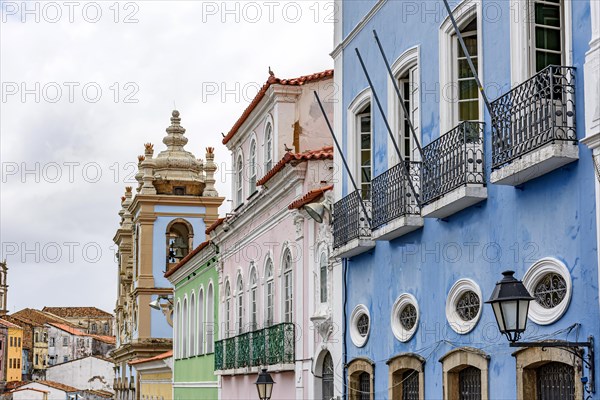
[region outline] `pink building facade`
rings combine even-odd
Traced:
[[[276,382],[272,398],[336,398],[341,392],[342,357],[341,352],[341,293],[333,293],[341,288],[341,269],[330,259],[332,240],[329,213],[325,211],[320,224],[307,214],[304,207],[311,203],[330,203],[333,186],[333,153],[332,140],[324,118],[314,99],[313,91],[317,91],[324,102],[328,118],[332,121],[333,70],[289,80],[278,79],[272,75],[223,141],[232,153],[232,175],[233,211],[206,230],[220,251],[219,278],[219,339],[215,347],[215,369],[220,378],[220,399],[247,399],[256,396],[255,380],[260,369],[266,368]]]

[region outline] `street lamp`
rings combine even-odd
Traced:
[[[522,333],[526,330],[528,310],[530,301],[535,299],[529,293],[522,282],[514,278],[514,271],[506,271],[502,273],[504,277],[501,281],[497,282],[490,298],[486,303],[491,304],[500,332],[508,338],[509,342],[513,343],[519,340]]]
[[[594,341],[593,336],[589,336],[587,342],[574,342],[558,340],[529,342],[519,342],[521,335],[526,329],[529,303],[536,298],[531,296],[522,282],[514,278],[514,271],[505,271],[503,279],[497,282],[490,298],[486,303],[491,304],[500,332],[508,338],[510,347],[530,348],[534,347],[545,348],[560,348],[579,358],[588,369],[589,378],[583,376],[582,381],[585,390],[589,393],[595,393],[595,374]],[[587,355],[584,356],[582,348],[587,348]]]
[[[271,398],[273,386],[275,383],[270,375],[267,371],[267,369],[262,369],[262,371],[259,375],[256,383],[258,394],[260,400],[270,400]]]

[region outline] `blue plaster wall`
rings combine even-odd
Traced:
[[[442,399],[442,370],[438,359],[456,346],[478,347],[490,355],[489,392],[494,399],[516,398],[515,361],[506,339],[500,336],[490,307],[484,304],[482,316],[475,329],[466,335],[458,335],[448,325],[445,314],[446,296],[452,285],[460,278],[470,278],[479,284],[485,301],[504,270],[513,269],[519,279],[533,263],[543,257],[554,257],[563,261],[571,272],[573,291],[569,308],[562,318],[548,326],[539,326],[529,321],[528,334],[549,335],[574,323],[581,323],[579,339],[600,333],[594,191],[594,172],[590,150],[580,143],[578,161],[524,184],[522,190],[513,187],[488,184],[488,200],[451,216],[445,221],[427,218],[422,229],[389,242],[377,242],[376,249],[348,261],[346,313],[349,317],[356,304],[364,303],[370,310],[372,326],[368,341],[362,349],[354,346],[347,332],[346,339],[349,363],[354,357],[365,356],[375,361],[375,399],[388,398],[388,368],[385,362],[397,353],[414,352],[425,356],[425,398]],[[376,29],[391,63],[415,44],[420,46],[422,144],[426,144],[440,135],[439,118],[439,73],[438,46],[439,26],[447,14],[419,14],[414,17],[406,17],[406,1],[389,1],[343,51],[343,112],[367,83],[354,52],[355,46],[360,49],[383,106],[387,113],[387,73],[371,32]],[[510,85],[509,1],[494,2],[503,15],[494,20],[485,20],[479,39],[483,40],[484,86],[490,83],[507,89]],[[589,1],[572,1],[574,65],[577,69],[576,78],[577,135],[581,140],[585,135],[584,118],[583,64],[590,37]],[[420,325],[414,337],[408,343],[400,343],[390,329],[391,308],[398,296],[405,291],[417,297],[421,313]],[[373,102],[372,108],[374,140],[374,177],[387,170],[387,133],[380,113]],[[345,36],[369,8],[362,2],[343,2],[343,26]],[[488,179],[491,167],[490,118],[485,111],[485,141],[486,175]],[[342,114],[344,142],[347,147],[347,118]],[[345,178],[343,192],[349,193]],[[494,99],[500,94],[496,91],[490,97]],[[575,340],[573,332],[567,339]],[[555,338],[566,339],[564,334]],[[441,11],[444,3],[438,2]]]

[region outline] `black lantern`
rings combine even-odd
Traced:
[[[260,373],[256,382],[257,389],[260,400],[267,400],[271,399],[272,392],[273,386],[275,382],[273,380],[271,376],[267,371],[267,369],[262,369],[262,372]]]
[[[519,340],[522,333],[526,330],[528,310],[530,301],[534,299],[527,290],[521,281],[514,278],[514,271],[503,271],[504,278],[497,283],[490,298],[486,303],[491,303],[500,332],[508,338],[509,342],[513,343]]]

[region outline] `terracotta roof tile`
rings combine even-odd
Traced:
[[[205,234],[209,234],[216,229],[219,225],[225,221],[225,218],[219,218],[205,230]]]
[[[291,203],[288,207],[289,210],[295,209],[299,209],[305,205],[315,201],[317,199],[323,195],[326,191],[333,190],[333,185],[329,185],[323,187],[311,190],[299,199]]]
[[[165,278],[170,276],[176,271],[182,267],[185,264],[193,257],[197,254],[203,249],[207,247],[211,242],[209,241],[205,241],[189,253],[177,264],[164,274]]]
[[[24,328],[16,324],[3,319],[0,319],[0,325],[2,325],[9,328],[21,329],[22,330]]]
[[[257,182],[258,187],[259,186],[263,185],[284,168],[287,163],[294,161],[298,161],[296,162],[311,160],[318,160],[333,159],[333,146],[327,146],[317,150],[309,150],[302,153],[295,153],[287,152],[284,156],[266,175]]]
[[[51,392],[47,391],[46,391],[34,388],[21,388],[19,389],[15,389],[11,391],[10,392],[10,393],[14,393],[24,391],[33,391],[47,394]]]
[[[70,324],[62,318],[53,314],[33,309],[26,308],[10,315],[12,317],[21,319],[27,321],[27,320],[35,322],[42,325],[51,322],[66,324],[73,326],[74,325]]]
[[[280,79],[271,75],[248,106],[222,141],[223,144],[227,144],[237,132],[263,98],[271,85],[275,84],[295,86],[300,86],[304,84],[332,77],[334,73],[333,69],[323,71],[291,79]]]
[[[41,381],[35,381],[32,383],[37,383],[50,387],[67,392],[77,392],[81,390],[68,385],[66,385],[58,382],[43,380],[39,380]]]
[[[173,356],[173,352],[174,351],[170,350],[166,352],[153,357],[147,358],[138,359],[128,362],[129,365],[135,365],[144,363],[154,361],[165,359]]]
[[[60,317],[66,318],[85,317],[112,317],[112,314],[109,313],[95,307],[44,307],[41,311],[50,313]]]
[[[89,334],[76,328],[70,326],[65,324],[55,323],[51,322],[48,324],[76,336],[83,336],[90,337],[109,344],[116,344],[116,338],[112,336],[108,336]]]

